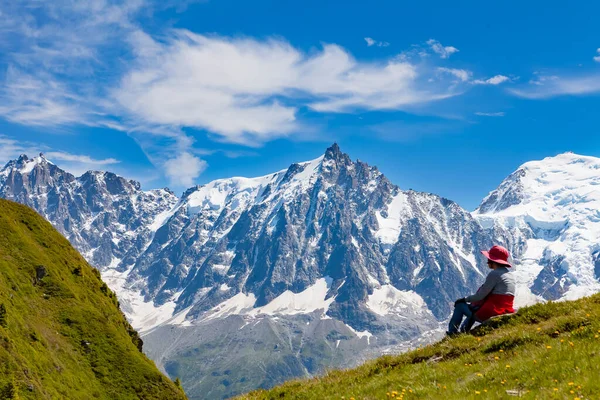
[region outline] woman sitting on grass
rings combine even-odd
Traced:
[[[515,293],[515,278],[513,273],[508,269],[513,266],[508,262],[509,254],[508,250],[501,246],[494,246],[488,251],[482,251],[488,260],[487,262],[488,266],[492,271],[488,275],[485,281],[475,294],[455,301],[454,310],[452,317],[449,324],[447,335],[453,335],[459,333],[459,327],[461,332],[467,332],[475,321],[482,322],[494,316],[510,313],[514,313],[513,304]],[[465,316],[465,322],[461,324]]]

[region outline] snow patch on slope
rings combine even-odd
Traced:
[[[266,305],[252,310],[249,314],[255,316],[262,314],[273,315],[285,315],[302,314],[314,312],[318,310],[323,310],[324,315],[333,301],[335,297],[326,298],[328,292],[333,280],[329,277],[319,278],[312,286],[299,293],[294,293],[288,290],[283,293]]]
[[[101,272],[103,279],[110,288],[117,294],[121,307],[127,316],[129,321],[133,327],[141,333],[146,331],[169,320],[173,315],[176,305],[176,301],[183,291],[176,293],[171,300],[160,306],[155,306],[154,301],[145,301],[144,296],[137,290],[126,286],[127,277],[131,270],[121,272],[112,268],[106,269]]]
[[[379,227],[379,229],[374,233],[375,237],[379,239],[381,243],[388,244],[393,244],[397,242],[401,229],[401,217],[407,202],[406,195],[400,191],[392,200],[388,206],[387,213],[387,217],[382,216],[380,210],[375,213]]]
[[[240,292],[211,309],[201,321],[211,320],[217,318],[222,318],[231,315],[239,315],[251,317],[251,318],[265,316],[307,314],[321,310],[324,316],[335,297],[326,299],[327,294],[331,286],[333,280],[329,277],[325,277],[319,279],[312,285],[299,293],[294,293],[288,290],[283,293],[264,306],[255,308],[256,298],[254,294],[247,294]]]
[[[391,285],[383,285],[379,288],[376,288],[371,295],[369,295],[366,304],[371,311],[379,315],[384,316],[389,314],[420,313],[430,313],[422,297],[413,291],[402,291]]]

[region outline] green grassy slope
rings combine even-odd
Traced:
[[[246,399],[438,399],[506,399],[515,396],[527,399],[600,399],[600,294],[576,301],[541,304],[519,310],[517,315],[500,317],[493,325],[473,335],[461,335],[399,356],[385,356],[352,370],[334,371],[323,377],[310,380],[290,382],[268,391],[257,391],[242,397]]]
[[[181,389],[159,372],[153,363],[140,351],[141,341],[118,308],[116,297],[101,280],[98,272],[90,266],[52,226],[32,210],[16,203],[0,200],[0,398],[39,399],[186,399]],[[36,272],[42,266],[48,275],[36,281]]]

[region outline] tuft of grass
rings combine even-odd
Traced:
[[[0,399],[148,399],[186,399],[182,389],[159,372],[152,361],[141,352],[142,341],[119,309],[115,294],[102,281],[97,270],[89,266],[77,251],[47,222],[32,210],[22,205],[0,199]]]
[[[500,318],[489,325],[477,331],[475,335],[465,334],[399,355],[382,357],[354,369],[333,371],[324,376],[308,380],[295,380],[269,390],[260,390],[244,395],[239,399],[355,399],[506,399],[514,396],[526,399],[596,399],[600,394],[600,324],[600,294],[575,301],[553,302],[522,308],[517,314]]]

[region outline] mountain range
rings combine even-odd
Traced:
[[[600,230],[600,159],[568,153],[524,164],[487,196],[473,213],[465,210],[452,201],[433,194],[402,190],[390,182],[377,168],[360,161],[353,161],[334,144],[320,157],[262,177],[222,179],[188,189],[180,198],[167,189],[143,191],[138,183],[107,172],[90,171],[80,177],[73,176],[40,155],[31,159],[24,155],[8,163],[0,172],[0,196],[31,206],[54,225],[100,273],[119,298],[120,304],[133,326],[142,332],[147,354],[172,377],[179,376],[190,398],[222,398],[252,389],[269,387],[290,378],[316,375],[331,367],[347,367],[386,352],[397,352],[439,336],[450,313],[453,300],[475,291],[488,273],[479,251],[500,243],[512,252],[518,283],[518,306],[548,299],[574,299],[600,290],[600,248],[596,241]]]

